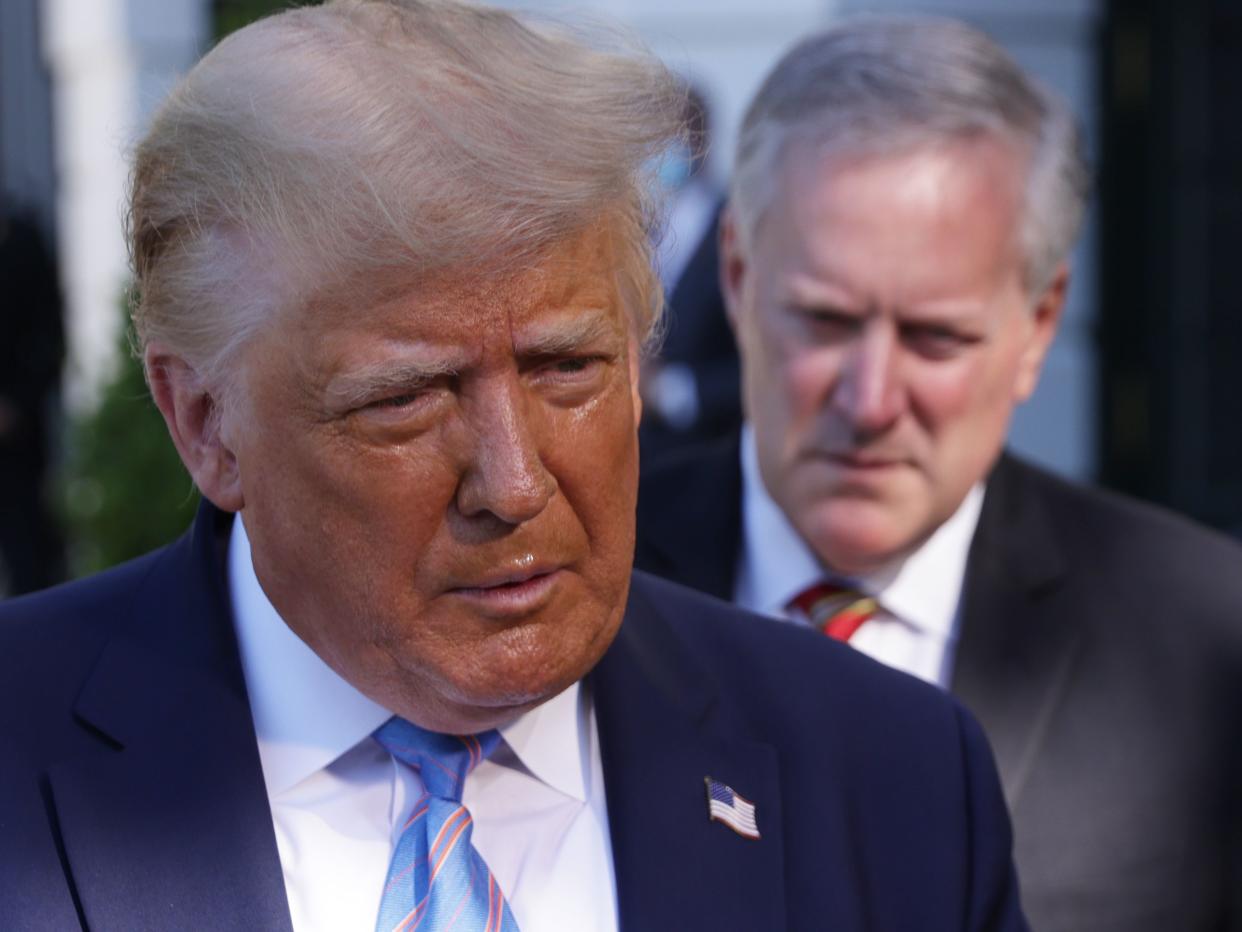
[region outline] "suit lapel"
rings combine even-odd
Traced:
[[[742,489],[739,435],[704,445],[685,457],[670,458],[663,466],[644,475],[640,484],[637,566],[725,600],[732,600],[742,531],[741,505]]]
[[[50,783],[68,863],[87,924],[93,930],[146,928],[291,929],[269,808],[217,553],[224,518],[212,509],[203,508],[191,536],[169,550],[133,604],[131,621],[104,650],[74,709],[80,720],[115,748],[84,763],[66,762],[51,770]]]
[[[621,928],[632,930],[707,928],[777,929],[785,927],[780,795],[776,750],[745,735],[745,729],[729,715],[715,686],[706,678],[694,657],[644,596],[642,576],[635,577],[623,631],[591,678],[601,743]],[[708,818],[705,777],[715,778],[755,804],[761,840],[751,840]]]
[[[1065,570],[1056,538],[1023,466],[1004,455],[990,477],[978,527],[972,543],[963,594],[960,638],[951,688],[981,721],[993,747],[1009,806],[1016,805],[1044,739],[1049,722],[1071,676],[1079,642],[1072,605],[1061,605]]]

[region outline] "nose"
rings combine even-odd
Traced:
[[[518,525],[535,517],[542,512],[556,491],[557,483],[544,464],[527,409],[527,401],[515,379],[509,379],[502,384],[490,386],[472,401],[470,416],[473,439],[473,447],[456,495],[456,507],[464,516],[473,517],[489,514],[509,525]]]
[[[898,373],[898,338],[893,327],[884,320],[871,320],[845,351],[846,355],[832,399],[834,405],[857,434],[864,437],[880,433],[891,427],[903,411],[904,397]]]

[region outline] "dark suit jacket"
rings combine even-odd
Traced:
[[[1240,927],[1239,753],[1242,749],[1242,547],[1167,513],[1112,495],[1071,485],[1006,454],[992,472],[968,561],[952,689],[978,717],[992,743],[1014,820],[1015,852],[1025,909],[1034,929],[1058,932],[1190,932]],[[726,599],[731,597],[741,541],[741,474],[737,438],[675,458],[645,474],[640,485],[638,566]]]
[[[660,362],[682,364],[693,374],[698,403],[698,415],[693,424],[675,429],[648,412],[640,428],[640,448],[644,463],[676,449],[733,434],[741,424],[740,364],[735,340],[729,325],[719,282],[719,240],[720,205],[713,220],[700,241],[668,298],[665,314],[665,330],[659,353]]]
[[[956,703],[924,685],[807,633],[758,620],[678,586],[636,573],[621,633],[589,680],[596,701],[621,923],[629,930],[1023,930],[1011,862],[1008,820],[989,752],[978,726]],[[0,927],[6,930],[289,929],[289,913],[224,581],[223,550],[231,517],[204,505],[190,534],[172,546],[94,578],[0,605],[0,739],[7,743],[0,773]],[[751,841],[708,819],[704,776],[724,781],[756,804],[761,840]]]

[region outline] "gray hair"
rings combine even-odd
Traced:
[[[801,41],[781,59],[762,85],[742,121],[730,197],[744,239],[752,235],[771,200],[780,159],[793,138],[819,146],[825,154],[867,155],[903,151],[979,137],[996,137],[1017,145],[1026,161],[1025,201],[1019,236],[1025,286],[1034,293],[1044,289],[1070,252],[1080,226],[1089,189],[1089,175],[1078,129],[1064,103],[1035,84],[995,42],[979,31],[957,21],[923,16],[888,16],[856,18]]]
[[[290,10],[254,23],[226,38],[197,65],[166,101],[136,152],[127,222],[137,295],[132,310],[139,350],[158,339],[188,360],[212,386],[227,388],[234,353],[277,311],[314,306],[344,313],[385,289],[409,286],[440,273],[501,274],[522,269],[564,239],[597,226],[613,235],[619,287],[641,340],[655,329],[663,299],[650,257],[650,235],[658,220],[648,167],[677,134],[682,91],[663,65],[613,33],[564,27],[454,0],[332,0],[324,5]]]

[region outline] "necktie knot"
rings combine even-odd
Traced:
[[[499,732],[493,730],[475,735],[453,735],[431,732],[401,718],[395,716],[374,732],[374,737],[389,753],[418,772],[428,795],[453,801],[460,801],[465,779],[468,773],[493,751],[500,738]]]
[[[414,929],[458,929],[462,932],[518,932],[518,927],[496,880],[472,844],[472,818],[460,799],[467,774],[493,751],[501,736],[494,730],[473,735],[449,735],[429,731],[395,716],[374,732],[374,737],[392,756],[419,772],[424,790],[404,824],[394,850],[376,924],[376,932],[410,932]]]
[[[879,611],[879,605],[875,599],[858,590],[833,583],[821,582],[807,588],[790,600],[786,610],[796,610],[805,615],[812,625],[834,639],[848,641],[859,628]]]

